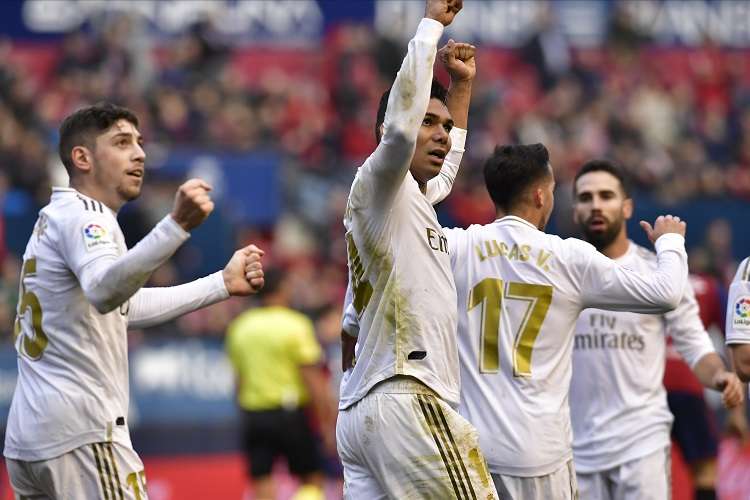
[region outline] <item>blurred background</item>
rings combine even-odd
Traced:
[[[266,250],[269,262],[284,269],[293,285],[292,304],[312,319],[329,367],[331,388],[336,392],[340,371],[339,338],[341,305],[346,283],[346,255],[342,217],[349,187],[357,167],[375,146],[373,131],[378,98],[390,85],[424,8],[420,0],[135,0],[7,0],[0,3],[0,329],[0,424],[4,426],[16,376],[11,330],[17,300],[19,261],[39,209],[48,202],[51,185],[67,185],[67,177],[56,153],[58,125],[67,114],[87,104],[106,99],[134,110],[147,144],[147,179],[140,199],[127,205],[118,217],[131,246],[171,209],[175,188],[188,176],[200,176],[213,183],[217,209],[173,259],[152,276],[150,286],[169,286],[221,269],[235,248],[253,242]],[[689,221],[688,242],[691,272],[711,282],[724,311],[726,287],[739,261],[750,251],[750,2],[728,0],[664,1],[466,1],[464,9],[446,36],[475,43],[479,49],[466,152],[452,195],[438,208],[442,224],[448,226],[490,222],[495,216],[481,176],[481,161],[497,144],[542,142],[549,148],[558,183],[555,214],[549,231],[575,237],[571,216],[571,177],[585,160],[607,156],[626,166],[635,184],[636,221],[669,211]],[[234,298],[160,327],[131,333],[131,426],[135,447],[145,460],[151,499],[251,498],[240,453],[232,370],[224,354],[223,340],[228,323],[253,302]],[[750,475],[732,473],[750,460],[735,447],[720,457],[720,498],[750,498]],[[676,498],[690,498],[689,476],[676,470]],[[339,472],[332,457],[328,495],[337,498]],[[294,488],[282,469],[277,473],[285,496]],[[629,232],[638,243],[645,243],[635,222]],[[8,496],[7,475],[1,475],[0,493]],[[723,321],[713,327],[720,345]],[[445,72],[435,72],[447,85]]]

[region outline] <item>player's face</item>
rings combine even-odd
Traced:
[[[410,170],[413,176],[419,183],[423,184],[439,174],[445,158],[451,147],[451,141],[449,133],[453,126],[453,121],[447,107],[438,99],[432,97],[418,134],[415,151]]]
[[[620,232],[625,230],[625,222],[632,214],[632,200],[626,198],[619,180],[610,173],[602,171],[595,171],[583,175],[576,182],[576,194],[574,202],[574,220],[580,227],[587,241],[594,245],[598,249],[603,249],[613,242]]]
[[[94,161],[92,173],[96,183],[106,194],[117,198],[122,203],[132,200],[138,197],[140,193],[145,173],[145,153],[142,147],[142,138],[136,127],[128,121],[120,119],[105,132],[96,137],[96,146],[93,153]]]

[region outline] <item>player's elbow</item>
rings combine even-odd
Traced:
[[[96,289],[84,290],[84,294],[91,305],[95,308],[98,313],[103,315],[111,312],[120,306],[122,302],[119,298],[118,294],[114,293],[107,293],[107,290],[95,288]]]
[[[732,352],[734,363],[734,368],[739,378],[744,382],[750,382],[750,344],[740,344],[738,345],[731,345]]]
[[[90,303],[94,306],[98,313],[103,315],[111,312],[116,309],[120,305],[112,301],[103,300],[96,298],[89,298]]]

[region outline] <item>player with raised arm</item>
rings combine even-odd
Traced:
[[[438,39],[462,7],[461,0],[427,0],[425,13],[387,98],[380,141],[376,149],[356,173],[348,199],[344,222],[346,230],[353,302],[360,325],[355,362],[342,379],[337,432],[338,449],[344,468],[344,493],[346,499],[405,498],[497,498],[478,445],[476,430],[450,406],[458,404],[459,394],[455,293],[446,243],[433,208],[425,195],[428,180],[438,175],[451,146],[449,133],[454,121],[445,104],[444,89],[433,83],[433,67]]]
[[[746,257],[740,264],[729,289],[726,317],[726,344],[730,347],[733,358],[734,369],[743,382],[750,382],[750,257]]]
[[[438,57],[450,76],[450,83],[445,104],[453,120],[453,125],[450,130],[450,151],[446,154],[438,175],[428,180],[426,184],[425,195],[430,204],[435,205],[444,200],[452,189],[463,156],[468,124],[468,114],[471,97],[471,85],[476,74],[475,47],[467,43],[456,43],[451,38],[438,52]],[[349,279],[344,304],[343,318],[350,321],[342,325],[341,337],[342,341],[342,368],[345,372],[350,366],[354,353],[359,327],[356,314],[347,314],[346,308],[352,304],[352,294],[351,279]],[[389,92],[385,92],[381,99],[375,130],[376,141],[380,142]],[[435,90],[440,91],[438,86]]]
[[[668,498],[671,486],[670,431],[673,418],[668,407],[666,393],[662,383],[666,357],[666,334],[670,335],[676,348],[705,387],[721,391],[724,404],[730,408],[744,401],[741,383],[735,374],[727,371],[702,324],[693,289],[688,283],[677,308],[667,313],[640,314],[624,311],[611,312],[588,308],[579,317],[575,330],[570,403],[574,434],[573,448],[581,498],[657,500]],[[576,175],[574,185],[574,217],[585,237],[598,251],[625,267],[646,274],[657,270],[657,255],[627,239],[626,223],[634,211],[625,175],[618,166],[608,160],[594,160],[585,164]]]
[[[602,256],[590,245],[577,239],[564,239],[543,232],[554,206],[554,175],[545,146],[540,144],[498,147],[484,165],[486,186],[497,209],[498,219],[492,223],[461,229],[445,229],[457,290],[459,317],[458,327],[462,385],[460,413],[475,425],[496,487],[501,499],[550,500],[577,498],[571,444],[572,440],[568,396],[575,320],[585,307],[648,311],[669,311],[676,305],[688,278],[684,240],[685,223],[671,216],[659,217],[653,228],[646,222],[641,223],[658,250],[658,270],[647,275],[631,271]]]
[[[147,498],[143,465],[131,444],[127,421],[129,398],[126,328],[150,326],[234,295],[254,294],[263,284],[262,251],[253,245],[236,251],[223,270],[181,286],[162,288],[141,288],[154,270],[165,262],[214,209],[207,183],[193,178],[178,188],[172,212],[129,251],[115,216],[123,204],[139,196],[145,173],[145,155],[136,117],[128,110],[105,102],[79,110],[65,119],[60,129],[60,155],[70,177],[70,188],[53,188],[51,200],[41,211],[24,253],[17,316],[14,329],[19,375],[8,418],[4,453],[11,483],[18,498],[114,498],[140,500]]]

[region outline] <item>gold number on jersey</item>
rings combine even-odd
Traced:
[[[41,358],[42,354],[48,343],[48,339],[42,327],[42,321],[43,315],[41,305],[37,296],[32,292],[26,290],[25,278],[35,276],[37,264],[36,258],[25,260],[23,264],[19,288],[19,301],[17,311],[17,316],[14,325],[14,339],[23,333],[24,337],[20,345],[20,351],[33,360],[37,360]],[[22,332],[21,320],[29,308],[31,312],[31,320],[33,335],[29,335],[25,332]]]
[[[346,235],[347,241],[347,245],[349,265],[351,272],[351,283],[353,295],[353,305],[358,315],[360,315],[367,305],[373,292],[372,287],[368,281],[364,279],[364,270],[358,250],[354,242],[353,235],[350,233]]]
[[[127,483],[133,491],[136,500],[143,500],[142,492],[146,492],[146,481],[145,470],[140,471],[131,473],[127,476],[126,481]]]
[[[510,300],[520,300],[528,302],[521,324],[514,336],[513,361],[513,372],[516,377],[531,377],[531,360],[533,347],[549,308],[552,299],[553,287],[548,285],[531,284],[514,282],[504,283],[502,279],[486,278],[480,282],[470,291],[468,307],[469,311],[480,305],[482,306],[482,325],[480,335],[480,344],[479,369],[481,373],[497,373],[499,369],[499,343],[500,323],[504,298]]]

